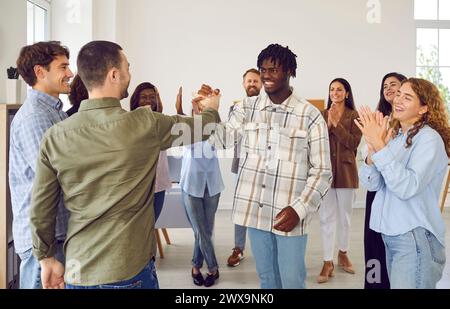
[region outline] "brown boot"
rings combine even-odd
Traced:
[[[355,274],[355,271],[351,262],[348,257],[347,252],[342,252],[344,251],[339,250],[338,259],[338,265],[346,272],[351,274]]]
[[[329,277],[333,277],[334,276],[333,271],[334,273],[334,266],[333,261],[324,261],[324,264],[320,274],[317,278],[317,282],[320,283],[324,283],[328,281],[329,279]]]

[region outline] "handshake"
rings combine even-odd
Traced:
[[[195,114],[201,113],[204,109],[209,108],[216,110],[218,110],[220,101],[221,94],[219,89],[214,89],[207,85],[203,84],[198,92],[194,96],[192,101],[193,109]]]

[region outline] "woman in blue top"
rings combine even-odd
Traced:
[[[445,225],[439,209],[438,201],[444,177],[446,173],[450,151],[450,130],[446,108],[438,89],[431,83],[421,79],[411,78],[404,81],[394,100],[391,129],[386,130],[388,120],[379,112],[372,114],[368,108],[363,108],[359,111],[360,117],[359,122],[355,121],[360,128],[369,147],[369,155],[360,170],[360,182],[371,191],[378,191],[373,202],[369,228],[381,234],[386,248],[386,259],[391,288],[435,288],[442,275],[445,264]]]
[[[365,265],[364,288],[367,289],[389,289],[390,287],[389,279],[386,266],[386,256],[384,243],[382,239],[381,234],[371,230],[369,226],[372,204],[376,194],[376,191],[367,191],[366,198],[364,229],[364,249]],[[382,80],[380,90],[380,97],[377,109],[379,111],[385,116],[391,117],[393,101],[397,93],[401,86],[401,82],[407,78],[403,75],[396,72],[392,72],[385,75]],[[368,153],[364,147],[363,154]]]
[[[219,271],[212,238],[215,216],[219,201],[220,193],[224,190],[224,186],[215,149],[208,141],[205,141],[186,146],[182,162],[182,166],[180,176],[180,184],[182,191],[182,199],[189,220],[193,228],[195,239],[194,250],[192,262],[192,277],[195,285],[208,287],[212,286],[219,277]],[[209,271],[205,279],[200,271],[205,260]],[[183,114],[181,106],[177,104],[177,110],[178,114]],[[194,110],[195,115],[199,113],[199,110]]]

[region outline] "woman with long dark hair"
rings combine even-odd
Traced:
[[[333,182],[319,209],[324,264],[321,272],[317,279],[318,283],[326,283],[333,274],[334,268],[333,260],[334,254],[336,233],[337,231],[338,264],[345,272],[354,274],[355,272],[347,253],[349,249],[351,218],[355,192],[358,187],[358,176],[356,160],[357,149],[361,139],[361,132],[354,122],[358,115],[355,108],[352,90],[348,81],[338,77],[330,83],[327,109],[322,113],[328,125],[331,160],[333,176]]]
[[[386,266],[386,257],[384,245],[381,234],[374,231],[369,228],[369,222],[371,213],[372,203],[375,197],[376,193],[375,191],[367,191],[366,198],[365,217],[364,240],[365,266],[365,277],[364,289],[389,289],[390,287],[389,279]],[[391,116],[393,101],[397,93],[401,86],[401,82],[407,78],[403,75],[395,72],[392,72],[385,75],[382,80],[380,90],[380,99],[376,110],[380,112],[385,116]]]
[[[69,110],[65,111],[69,117],[78,112],[78,110],[82,101],[88,99],[88,92],[79,75],[77,73],[73,79],[70,85],[70,94],[68,95],[69,101],[72,106]]]
[[[169,175],[168,166],[168,161],[166,151],[161,151],[158,161],[156,173],[154,205],[155,215],[155,222],[157,221],[162,210],[164,202],[166,190],[170,189],[172,185]],[[155,112],[162,113],[163,107],[157,88],[152,83],[145,82],[138,85],[131,97],[130,102],[130,110],[134,110],[140,107],[149,106]]]

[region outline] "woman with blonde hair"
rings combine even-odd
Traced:
[[[424,79],[409,78],[403,82],[394,100],[391,129],[387,130],[388,119],[379,112],[373,113],[366,107],[359,110],[360,119],[355,122],[361,130],[369,148],[369,155],[360,170],[360,182],[371,191],[377,191],[372,207],[370,222],[370,228],[375,231],[381,233],[385,245],[387,265],[391,288],[435,288],[442,275],[445,264],[445,225],[438,206],[439,195],[446,172],[450,153],[450,130],[446,107],[437,87]]]

